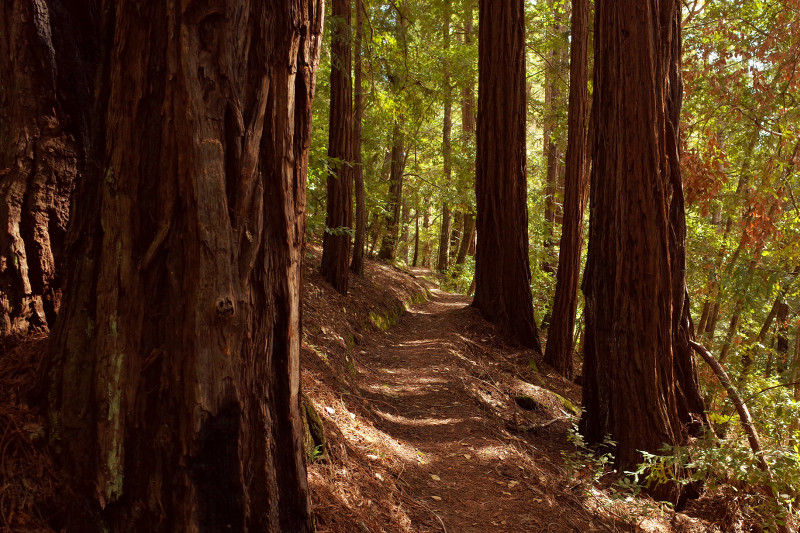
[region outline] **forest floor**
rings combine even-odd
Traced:
[[[689,503],[683,514],[643,497],[631,497],[610,487],[615,477],[569,441],[570,429],[577,423],[580,388],[550,371],[533,353],[506,340],[469,305],[471,299],[439,290],[426,270],[405,271],[383,263],[368,261],[364,277],[351,276],[350,294],[345,297],[335,292],[319,275],[320,247],[308,244],[304,279],[302,377],[304,400],[313,406],[325,430],[325,445],[311,447],[308,476],[318,533],[438,532],[451,533],[554,532],[754,532],[735,495],[714,493]],[[0,532],[53,531],[45,524],[59,511],[51,504],[59,480],[47,444],[44,418],[29,400],[48,340],[40,334],[15,347],[1,346],[0,369]]]
[[[712,494],[690,503],[684,514],[644,497],[634,497],[609,487],[615,478],[567,439],[578,418],[580,388],[547,369],[533,352],[508,342],[470,306],[471,298],[438,290],[430,272],[414,268],[406,273],[386,264],[369,263],[364,279],[353,278],[348,297],[337,294],[317,274],[319,250],[311,247],[307,255],[303,386],[323,420],[328,439],[325,452],[309,465],[309,479],[319,533],[384,532],[653,532],[750,531],[739,509],[723,494]],[[401,305],[408,311],[397,313]]]

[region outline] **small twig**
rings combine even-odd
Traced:
[[[425,509],[435,516],[439,522],[441,526],[444,533],[447,533],[447,529],[444,522],[440,516],[434,511],[429,507],[423,503],[407,495],[403,495],[401,492],[401,496],[405,498],[408,501]]]

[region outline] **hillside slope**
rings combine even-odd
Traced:
[[[469,298],[440,291],[417,270],[406,273],[387,265],[370,262],[364,279],[354,279],[348,297],[337,294],[317,274],[319,249],[308,247],[304,314],[303,387],[320,416],[328,439],[324,450],[318,447],[308,472],[318,529],[322,533],[447,531],[451,532],[730,531],[741,529],[734,517],[715,526],[706,521],[676,513],[645,498],[613,497],[607,488],[612,478],[568,441],[568,434],[578,419],[579,388],[545,369],[531,352],[507,342],[469,306]],[[405,301],[408,311],[397,316]]]

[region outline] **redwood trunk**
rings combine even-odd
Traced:
[[[405,165],[404,138],[400,122],[394,124],[392,139],[391,162],[388,196],[386,214],[386,229],[378,255],[380,259],[391,261],[395,259],[401,215],[403,180],[403,173]]]
[[[459,265],[464,264],[470,247],[474,239],[475,231],[475,216],[471,213],[464,214],[463,223],[463,235],[458,248],[458,251],[455,263]]]
[[[678,155],[678,120],[680,109],[680,4],[675,0],[600,0],[596,3],[594,100],[593,111],[590,238],[584,288],[586,315],[582,432],[589,443],[601,443],[608,436],[617,443],[615,457],[618,470],[631,470],[642,460],[640,450],[655,453],[665,444],[685,443],[688,428],[704,420],[695,367],[688,342],[691,332],[685,283],[685,234],[683,196]],[[669,496],[674,496],[675,487],[668,487]]]
[[[99,49],[108,51],[85,93],[96,95],[85,179],[80,183],[70,234],[68,289],[52,338],[49,399],[53,436],[61,452],[70,499],[64,529],[71,532],[313,531],[302,442],[299,394],[300,302],[306,178],[311,111],[322,26],[322,2],[307,0],[265,3],[243,0],[186,4],[121,2],[89,19],[87,12],[76,8],[71,19],[101,37]]]
[[[54,47],[54,40],[64,39],[63,30],[53,18],[44,0],[7,0],[0,6],[0,71],[4,77],[0,85],[0,224],[0,337],[23,335],[36,331],[48,331],[60,306],[62,285],[61,273],[70,195],[77,172],[81,149],[77,141],[80,137],[79,116],[70,121],[69,110],[60,103],[71,98],[70,75],[56,68],[57,59],[74,51],[68,46]],[[78,79],[81,73],[75,71],[71,78]]]
[[[366,234],[367,215],[362,153],[362,122],[364,110],[363,75],[362,60],[363,24],[364,7],[363,0],[356,0],[356,32],[354,44],[354,100],[353,133],[352,145],[353,149],[353,173],[355,190],[356,210],[356,224],[352,258],[350,268],[352,272],[359,276],[364,276],[364,261]]]
[[[479,0],[479,83],[476,168],[477,244],[474,305],[484,317],[515,337],[523,344],[541,353],[538,331],[535,323],[530,288],[530,272],[528,251],[525,131],[526,114],[524,4],[522,0]]]
[[[572,24],[569,107],[568,116],[568,142],[565,175],[564,211],[553,312],[547,340],[545,359],[559,374],[571,379],[573,371],[573,339],[583,236],[583,220],[587,194],[588,162],[587,138],[588,108],[588,37],[590,10],[589,0],[572,0]]]
[[[443,175],[444,181],[443,190],[445,198],[442,204],[442,220],[440,230],[438,256],[436,269],[441,272],[446,271],[449,265],[451,220],[451,212],[448,195],[452,174],[452,145],[451,141],[452,125],[452,112],[453,102],[449,62],[446,57],[443,62],[444,78],[444,108],[442,141]],[[451,0],[444,0],[443,48],[445,56],[449,54],[450,42],[450,32]]]
[[[328,156],[333,160],[334,170],[330,171],[327,180],[327,198],[326,227],[323,239],[323,250],[321,262],[321,274],[340,294],[347,294],[351,243],[350,231],[352,224],[352,189],[353,179],[352,154],[353,150],[351,65],[352,61],[352,48],[350,40],[351,7],[350,0],[333,0],[332,5],[333,28],[331,34],[331,56],[329,134]]]
[[[544,272],[555,273],[553,262],[558,208],[558,201],[564,186],[562,179],[564,169],[561,162],[562,146],[555,134],[558,119],[559,109],[562,105],[562,83],[565,73],[565,50],[561,45],[559,34],[563,31],[561,6],[554,0],[548,0],[548,6],[554,15],[553,25],[547,29],[547,33],[552,46],[545,70],[544,124],[543,131],[543,155],[546,163],[544,216],[545,220],[544,259],[542,266]]]

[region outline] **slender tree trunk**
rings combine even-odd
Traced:
[[[405,166],[404,137],[400,121],[394,123],[392,138],[391,165],[386,215],[386,229],[378,256],[381,259],[391,261],[395,259],[402,203],[403,180],[403,174]]]
[[[789,340],[788,335],[788,327],[789,305],[785,302],[781,300],[776,315],[777,328],[776,335],[776,344],[777,370],[780,374],[787,369],[788,365]]]
[[[588,64],[589,54],[588,50],[590,7],[589,0],[572,0],[572,17],[569,108],[568,117],[568,141],[565,177],[564,212],[553,313],[546,346],[545,361],[564,377],[571,379],[573,370],[573,338],[583,235],[583,217],[587,198],[588,164],[587,132],[588,118]]]
[[[321,263],[321,274],[340,294],[347,294],[349,277],[348,265],[350,260],[351,238],[349,232],[352,224],[353,147],[351,63],[352,65],[352,48],[350,36],[351,26],[351,0],[332,0],[333,27],[331,33],[331,60],[330,88],[331,92],[329,122],[329,135],[328,156],[334,160],[334,170],[329,172],[327,180],[327,194],[326,227],[323,239],[323,249]]]
[[[399,255],[400,260],[404,263],[408,264],[409,246],[411,241],[410,236],[410,231],[411,207],[409,203],[405,202],[403,205],[401,212],[402,226],[402,231]]]
[[[690,430],[705,421],[694,362],[688,342],[692,335],[685,281],[685,222],[678,147],[678,125],[682,90],[680,76],[680,4],[675,0],[598,0],[596,6],[592,168],[591,177],[591,215],[588,259],[583,286],[586,302],[586,316],[582,432],[589,443],[602,443],[608,435],[616,442],[615,461],[618,470],[631,470],[642,460],[640,450],[655,453],[665,444],[685,443]],[[678,487],[667,486],[660,489],[661,497],[675,498]]]
[[[705,337],[708,348],[713,347],[716,328],[719,315],[721,292],[721,282],[720,277],[725,256],[725,248],[720,248],[717,257],[711,283],[708,292],[708,297],[703,309],[704,321],[701,316],[701,321],[698,332]],[[754,134],[746,149],[743,163],[739,179],[737,183],[736,193],[738,197],[747,187],[750,174],[749,170],[753,152],[758,136]],[[721,242],[725,242],[733,226],[733,217],[728,216],[725,223]],[[734,254],[730,266],[734,263],[738,257],[741,249],[741,245]]]
[[[450,247],[449,259],[454,259],[460,244],[463,232],[464,216],[461,211],[455,211],[453,214],[453,221],[451,227],[449,249]]]
[[[455,263],[460,265],[465,263],[467,255],[475,234],[475,215],[471,213],[464,214],[463,235],[458,248],[458,252]]]
[[[353,169],[356,205],[356,223],[352,259],[350,267],[351,271],[359,276],[364,276],[364,264],[365,238],[367,218],[365,185],[364,180],[362,152],[362,125],[364,109],[362,54],[364,5],[362,0],[355,0],[356,18],[356,31],[354,45],[354,87],[353,146]]]
[[[74,40],[52,17],[49,6],[42,0],[7,0],[0,6],[0,68],[3,78],[0,84],[0,224],[0,337],[24,335],[36,331],[48,331],[60,306],[62,286],[62,264],[70,197],[82,152],[83,123],[64,103],[75,99],[74,84],[80,76],[79,72],[69,73],[57,68],[58,55],[75,55]],[[67,46],[54,47],[54,40],[64,40]]]
[[[430,200],[426,197],[423,201],[423,229],[426,236],[429,234],[431,211]],[[423,244],[423,248],[421,266],[425,268],[431,268],[431,251],[432,245],[430,239],[426,238]]]
[[[69,236],[67,291],[52,336],[49,401],[52,436],[60,452],[70,499],[63,529],[69,532],[313,531],[303,448],[299,388],[301,269],[310,120],[322,30],[323,2],[304,0],[271,3],[243,0],[196,4],[120,2],[112,9],[93,11],[70,6],[78,43],[97,38],[100,66],[83,93],[94,97],[85,177],[79,185]]]
[[[793,381],[795,384],[793,388],[793,397],[796,402],[800,402],[800,321],[798,321],[798,326],[795,332],[795,349],[793,365]],[[796,431],[797,422],[795,422],[795,429]]]
[[[531,279],[528,254],[525,125],[526,110],[524,4],[522,0],[479,0],[479,84],[476,175],[477,223],[477,246],[474,305],[484,317],[541,354],[539,335],[534,318],[530,285]]]
[[[461,90],[462,135],[464,143],[468,143],[470,139],[476,132],[476,106],[474,92],[474,87],[475,81],[473,76],[467,76]],[[464,42],[465,46],[469,46],[472,42],[474,29],[473,24],[473,12],[475,0],[464,0]]]
[[[545,208],[544,217],[546,223],[544,245],[545,258],[542,267],[544,272],[555,273],[553,262],[553,249],[556,238],[557,206],[561,191],[563,188],[562,145],[554,135],[557,123],[558,109],[562,104],[562,89],[565,66],[565,57],[566,49],[562,47],[558,35],[564,31],[562,23],[563,12],[554,0],[548,0],[548,4],[554,15],[553,25],[547,29],[552,45],[545,68],[545,86],[543,144],[544,157],[546,164],[545,191]]]
[[[419,215],[419,211],[418,207],[415,207],[415,217],[414,215],[415,223],[414,250],[413,257],[412,266],[417,268],[420,248],[420,232]]]
[[[448,195],[452,174],[452,146],[451,142],[452,124],[452,103],[453,99],[452,92],[449,61],[445,58],[443,67],[444,71],[444,107],[442,145],[444,191],[445,197],[442,204],[442,213],[437,264],[436,269],[441,272],[446,270],[449,264],[450,246],[451,214]],[[451,0],[444,1],[443,47],[445,55],[449,54],[450,44],[450,34]]]

